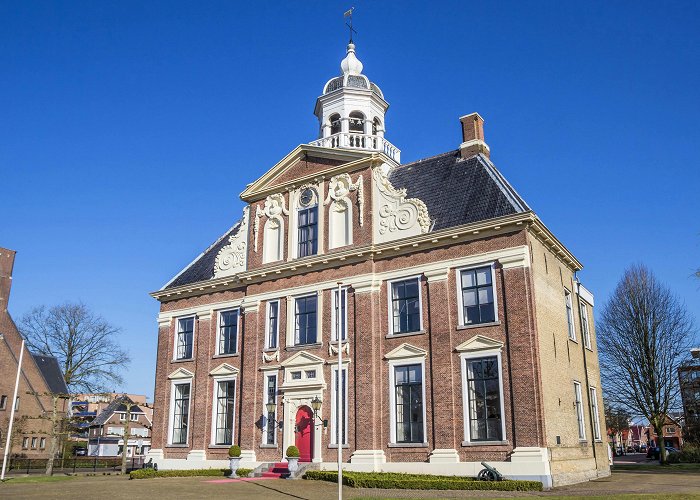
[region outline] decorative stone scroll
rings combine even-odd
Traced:
[[[220,250],[216,257],[214,269],[214,278],[234,275],[246,270],[247,262],[247,248],[248,230],[249,208],[247,205],[243,212],[243,217],[237,232],[229,238],[229,243]]]
[[[267,363],[275,361],[279,362],[280,360],[280,351],[278,350],[273,353],[269,354],[268,354],[264,352],[262,354],[262,362]]]
[[[363,179],[361,174],[355,183],[353,183],[349,174],[345,173],[330,178],[328,194],[323,205],[328,205],[333,199],[335,207],[343,206],[339,202],[345,200],[350,201],[346,198],[350,192],[357,191],[357,200],[359,216],[359,224],[362,228],[364,221],[364,202]]]
[[[285,199],[283,194],[279,193],[275,193],[267,197],[262,208],[258,205],[256,209],[254,225],[254,251],[257,252],[258,246],[259,221],[261,217],[265,216],[271,219],[276,219],[282,215],[287,216],[289,213],[285,205]]]
[[[388,179],[388,166],[384,164],[373,169],[375,215],[374,234],[376,242],[385,242],[429,232],[431,222],[426,205],[422,200],[415,198],[406,198],[406,189],[395,189]]]
[[[329,343],[329,348],[328,350],[329,356],[333,356],[338,354],[338,347],[332,345],[332,343]],[[350,353],[349,344],[348,342],[344,342],[342,348],[343,352],[347,354],[349,357]]]

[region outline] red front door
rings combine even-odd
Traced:
[[[299,462],[311,462],[313,445],[313,411],[307,406],[302,406],[297,412],[296,417],[295,446],[299,449],[300,455]]]

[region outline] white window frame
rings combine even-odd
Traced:
[[[281,301],[277,299],[267,301],[266,305],[265,324],[265,349],[272,349],[274,348],[270,347],[270,314],[271,304],[276,303],[277,305],[277,330],[275,333],[276,346],[274,349],[279,349],[280,348],[279,339],[280,326],[281,306]]]
[[[173,340],[173,347],[174,345],[172,361],[178,361],[193,360],[195,357],[195,342],[197,331],[197,316],[190,313],[189,315],[177,317],[175,319],[175,324]],[[177,358],[178,350],[178,344],[179,322],[182,320],[191,319],[189,318],[193,319],[192,346],[192,356],[188,358]]]
[[[565,307],[565,311],[567,315],[567,319],[568,337],[571,341],[577,342],[576,331],[574,319],[573,309],[572,292],[565,288],[564,287]]]
[[[261,443],[264,446],[277,446],[278,442],[277,434],[278,434],[277,420],[278,412],[278,399],[277,392],[279,391],[280,383],[280,374],[276,371],[271,371],[264,374],[263,395],[263,407],[265,410],[265,420],[266,424],[263,429]],[[275,409],[274,414],[275,424],[274,443],[267,443],[267,431],[268,419],[269,417],[267,411],[266,406],[269,401],[268,396],[268,388],[269,378],[273,376],[276,377],[275,386],[275,393],[274,397]]]
[[[119,421],[121,422],[126,421],[126,413],[124,412],[120,412],[118,413],[119,417]]]
[[[463,418],[464,442],[469,443],[482,444],[486,445],[496,443],[502,443],[507,442],[506,427],[506,418],[504,406],[503,374],[501,349],[489,349],[470,352],[463,352],[460,356],[462,383]],[[470,436],[468,382],[467,360],[472,359],[490,357],[497,357],[499,380],[500,402],[501,421],[502,427],[501,429],[502,441],[472,441]]]
[[[322,329],[323,294],[319,291],[313,291],[308,293],[299,294],[291,297],[287,313],[288,334],[287,335],[287,346],[297,346],[321,344],[323,342]],[[301,344],[297,343],[296,324],[296,300],[306,297],[316,296],[317,301],[316,320],[316,344]]]
[[[168,445],[181,446],[185,447],[189,445],[189,440],[192,394],[192,381],[191,377],[186,379],[179,379],[171,380],[171,388],[169,412],[168,438],[167,441]],[[173,435],[175,400],[175,385],[189,384],[190,388],[189,392],[187,424],[187,431],[185,443],[181,443],[173,444],[172,440]]]
[[[574,394],[575,398],[574,403],[577,419],[578,432],[579,436],[579,441],[586,441],[585,422],[585,416],[583,408],[582,389],[580,381],[574,381]]]
[[[496,292],[496,283],[495,262],[489,262],[485,263],[460,267],[455,270],[457,294],[458,303],[459,325],[462,326],[477,326],[488,325],[500,322],[498,311],[498,295]],[[490,266],[494,303],[494,322],[482,323],[466,324],[466,319],[464,316],[464,312],[462,286],[461,275],[462,271],[477,269]]]
[[[388,332],[393,336],[405,336],[418,334],[424,332],[423,313],[422,282],[422,274],[418,274],[389,280],[387,280],[387,301],[388,323]],[[395,333],[393,329],[393,303],[392,299],[393,291],[393,284],[400,282],[406,281],[414,279],[418,281],[419,322],[419,330],[410,332],[400,333]]]
[[[408,447],[414,446],[418,447],[428,445],[426,403],[425,357],[417,357],[415,358],[407,358],[389,361],[389,398],[390,420],[390,443]],[[416,364],[421,364],[422,388],[423,428],[423,443],[396,443],[396,405],[395,401],[396,397],[395,378],[395,368],[408,365],[413,365]]]
[[[587,349],[592,350],[591,338],[590,331],[590,326],[588,314],[588,307],[584,301],[579,301],[580,310],[581,318],[581,326],[584,343],[584,345]]]
[[[590,394],[590,401],[592,412],[592,416],[594,420],[593,429],[594,436],[595,441],[601,441],[600,421],[600,417],[597,396],[597,390],[594,386],[589,388]]]
[[[215,351],[217,356],[233,356],[239,354],[241,332],[242,312],[240,306],[235,308],[231,308],[219,310],[217,311],[216,338],[216,344]],[[220,352],[221,342],[221,325],[222,313],[237,312],[236,335],[236,341],[235,352],[231,353],[224,353]],[[194,354],[194,348],[193,350],[193,356]]]
[[[228,447],[235,444],[235,436],[238,398],[239,384],[237,379],[237,375],[227,375],[223,376],[213,376],[213,383],[212,415],[211,424],[210,445],[216,447]],[[235,388],[233,406],[232,435],[231,444],[216,444],[216,426],[219,384],[221,382],[229,382],[231,381],[235,382]]]
[[[338,342],[338,335],[336,329],[336,306],[338,289],[337,287],[331,290],[331,342]],[[342,319],[344,323],[344,329],[346,337],[342,342],[346,342],[349,338],[348,325],[348,287],[341,287],[341,296],[343,299],[344,304],[343,304],[345,313]],[[342,312],[343,307],[339,308]]]
[[[130,416],[130,420],[133,422],[138,422],[138,416],[140,415],[133,413],[131,413]]]
[[[317,185],[305,185],[296,190],[293,202],[293,207],[289,214],[293,214],[292,220],[290,224],[290,239],[293,245],[293,251],[288,254],[293,255],[295,259],[304,258],[299,256],[299,212],[305,210],[316,207],[317,209],[317,250],[315,254],[305,256],[308,257],[316,256],[323,253],[322,248],[322,243],[324,223],[324,219],[322,215],[325,210],[321,201],[320,194],[323,189],[322,184]],[[302,192],[309,188],[314,194],[312,202],[306,206],[302,206],[300,200]]]
[[[338,376],[338,369],[336,365],[331,371],[331,434],[330,445],[337,446],[337,435],[338,431],[336,427],[337,397],[336,390],[336,380]],[[345,439],[341,446],[348,446],[349,434],[348,394],[349,378],[348,380],[349,374],[348,366],[344,364],[341,369],[345,374],[344,398],[345,404],[344,413],[345,419],[344,417]]]

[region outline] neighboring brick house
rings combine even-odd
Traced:
[[[462,132],[460,149],[401,165],[400,151],[384,138],[387,104],[379,87],[362,75],[362,66],[350,44],[340,76],[329,80],[315,106],[321,138],[298,147],[242,192],[243,218],[153,296],[160,301],[153,443],[149,456],[162,468],[224,467],[228,445],[240,444],[245,464],[279,461],[289,445],[298,445],[303,459],[332,470],[336,455],[336,393],[342,394],[343,458],[348,469],[476,475],[485,459],[511,478],[541,479],[549,487],[609,475],[599,368],[593,317],[593,297],[575,275],[583,266],[547,228],[490,161],[481,118],[476,112],[460,118]],[[342,391],[338,391],[336,356],[343,349]],[[312,409],[312,400],[322,400],[317,419]]]
[[[671,447],[678,449],[681,449],[684,443],[683,436],[683,429],[681,424],[678,420],[674,419],[667,415],[663,425],[663,442],[664,446]],[[648,426],[647,430],[649,441],[655,446],[659,446],[660,442],[652,426]]]
[[[126,402],[131,403],[135,402],[132,398],[126,395],[117,397],[104,409],[96,416],[89,426],[88,434],[89,438],[88,451],[88,456],[117,456],[122,454],[124,445],[124,435],[126,421],[129,417],[129,437],[127,441],[127,457],[141,456],[148,452],[151,446],[152,409],[144,404],[140,406],[132,406],[130,414],[127,414]]]
[[[66,395],[68,391],[60,367],[55,357],[31,354],[25,345],[16,404],[12,437],[9,455],[33,458],[45,458],[49,456],[51,447],[52,425],[51,418],[53,414],[54,399],[52,395]],[[7,441],[13,395],[22,342],[22,338],[8,310],[9,297],[12,283],[12,274],[16,251],[0,248],[0,449],[0,453],[4,453]],[[66,413],[66,399],[56,399],[59,416]]]
[[[691,352],[693,359],[689,360],[681,365],[678,370],[679,379],[686,429],[686,436],[688,440],[698,443],[700,443],[700,348],[693,348]]]

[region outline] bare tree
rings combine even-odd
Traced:
[[[689,352],[695,333],[694,323],[684,306],[669,289],[659,282],[652,272],[642,264],[627,269],[609,300],[604,306],[597,328],[597,336],[606,397],[612,405],[629,410],[631,414],[644,416],[655,430],[659,440],[663,440],[663,425],[669,410],[679,407],[679,387],[677,375],[678,367]],[[661,442],[660,462],[666,463],[666,450]]]
[[[128,353],[121,347],[118,337],[120,329],[111,325],[101,317],[92,312],[83,304],[66,303],[48,309],[44,306],[33,309],[20,320],[19,328],[31,351],[56,357],[63,370],[65,381],[71,393],[84,392],[97,392],[123,382],[121,374],[126,368],[129,362]]]
[[[613,447],[616,453],[622,441],[622,435],[624,430],[629,430],[630,426],[631,416],[627,410],[609,405],[605,400],[604,405],[605,419],[607,431],[611,437],[613,442]]]

